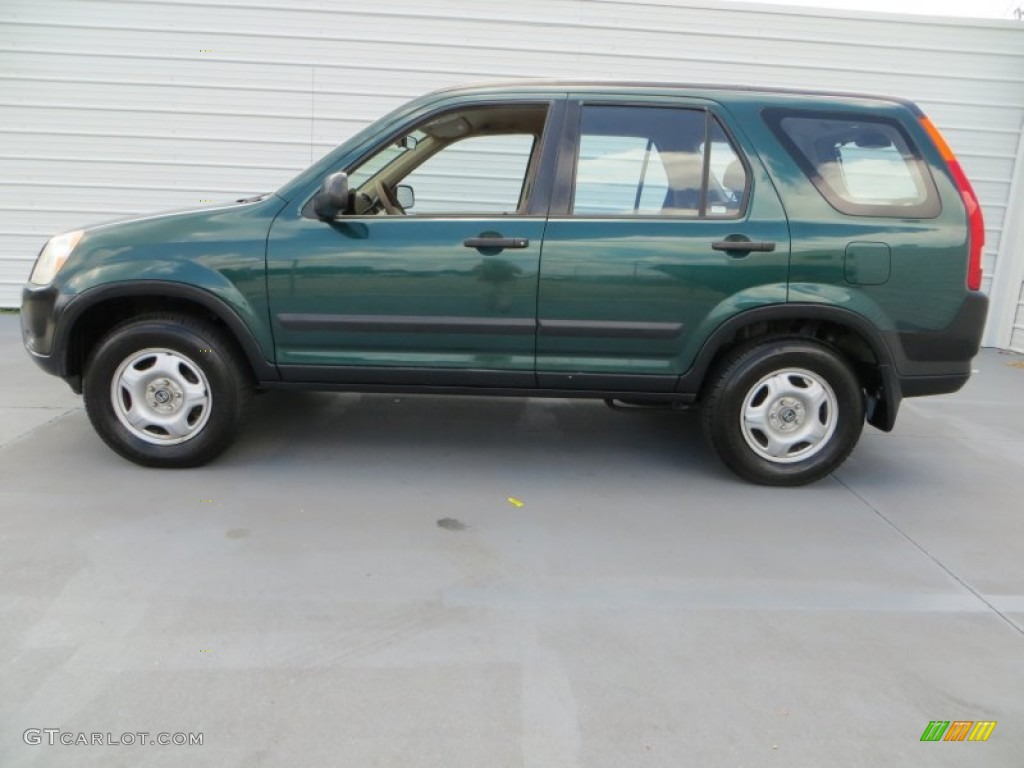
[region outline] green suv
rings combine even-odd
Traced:
[[[952,392],[966,383],[984,324],[987,302],[980,290],[984,230],[977,198],[944,140],[914,103],[884,97],[733,87],[619,83],[521,82],[440,91],[413,101],[357,134],[276,192],[225,205],[122,221],[55,236],[43,247],[24,292],[21,318],[25,345],[36,362],[83,394],[88,415],[101,438],[124,458],[154,467],[198,466],[222,452],[233,439],[253,392],[269,388],[590,398],[699,407],[709,442],[732,471],[758,484],[795,485],[817,480],[838,467],[855,447],[864,423],[891,431],[902,398]]]

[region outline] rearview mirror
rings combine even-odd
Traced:
[[[403,210],[411,209],[415,204],[415,196],[413,187],[409,185],[398,185],[395,191],[396,201]]]
[[[342,171],[328,175],[324,180],[320,189],[314,197],[314,209],[317,216],[321,219],[330,220],[336,218],[339,214],[347,212],[349,205],[349,191],[347,174]]]
[[[888,135],[881,130],[874,129],[862,129],[854,138],[854,142],[857,147],[863,149],[885,149],[891,147],[892,143]]]

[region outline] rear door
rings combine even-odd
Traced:
[[[570,99],[559,157],[558,175],[541,259],[538,301],[537,371],[539,387],[672,392],[709,332],[732,314],[758,305],[785,301],[790,241],[783,207],[759,160],[717,105],[697,99],[578,96]]]

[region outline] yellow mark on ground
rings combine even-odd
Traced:
[[[507,500],[509,503],[518,508],[524,507],[524,502],[514,497],[508,497]]]
[[[1006,363],[1007,366],[1011,367],[1024,369],[1024,361],[1015,361]]]

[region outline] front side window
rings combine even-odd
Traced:
[[[573,215],[615,216],[625,215],[708,217],[733,217],[739,215],[746,194],[747,173],[740,156],[717,119],[703,109],[590,105],[582,108],[572,205]]]
[[[471,136],[453,143],[431,157],[400,182],[413,188],[415,195],[415,214],[435,213],[440,214],[465,211],[485,213],[515,213],[519,206],[525,180],[536,137],[530,134],[519,133]]]
[[[547,105],[513,105],[500,107],[471,107],[436,116],[381,148],[349,170],[350,188],[354,190],[354,213],[361,215],[447,215],[514,214],[524,212],[537,165],[541,137],[547,113]]]
[[[764,115],[780,140],[821,194],[838,211],[852,215],[929,218],[938,215],[940,207],[933,181],[915,146],[898,124],[887,119],[854,117],[832,113],[813,113],[770,110]]]

